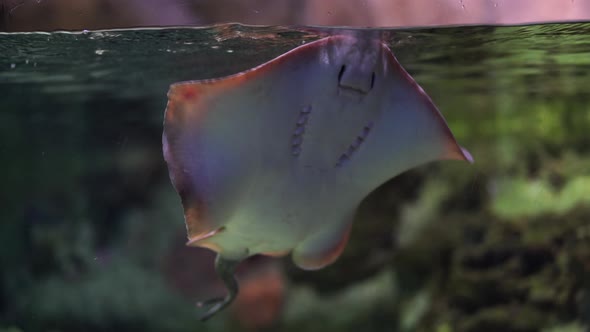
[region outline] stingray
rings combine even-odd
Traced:
[[[281,256],[291,253],[294,263],[301,268],[310,270],[319,269],[335,261],[346,246],[355,212],[361,201],[378,186],[406,170],[431,161],[449,159],[473,161],[468,152],[458,145],[443,117],[423,90],[401,66],[387,45],[378,38],[346,35],[334,35],[305,44],[255,68],[224,78],[182,82],[171,85],[164,119],[163,150],[171,180],[182,201],[190,246],[209,248],[217,253],[215,268],[228,289],[228,295],[201,303],[210,306],[203,319],[207,319],[230,303],[238,293],[238,284],[233,272],[240,261],[254,254]]]

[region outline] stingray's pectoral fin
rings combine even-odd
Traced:
[[[215,298],[197,303],[198,308],[208,306],[210,307],[204,315],[199,318],[204,321],[210,318],[233,302],[237,295],[239,290],[239,285],[235,276],[235,270],[237,266],[241,261],[239,260],[233,260],[224,258],[218,254],[215,261],[215,267],[216,271],[228,289],[228,294],[222,298]]]
[[[303,269],[310,270],[314,270],[319,269],[332,263],[341,255],[348,241],[352,224],[352,220],[343,224],[333,225],[316,234],[314,234],[297,246],[293,252],[293,260],[296,265]]]

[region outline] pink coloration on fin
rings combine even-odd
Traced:
[[[184,208],[185,220],[190,245],[195,245],[199,241],[215,235],[221,227],[210,222],[207,216],[207,209],[205,200],[199,192],[199,188],[194,186],[191,174],[185,168],[183,159],[187,156],[180,143],[183,137],[184,123],[194,121],[193,106],[198,104],[199,85],[195,84],[188,85],[172,85],[168,95],[169,100],[165,114],[166,131],[163,137],[163,147],[164,157],[168,165],[169,173],[172,182],[181,199]]]
[[[194,99],[196,98],[198,94],[197,92],[198,88],[193,85],[184,85],[186,86],[182,86],[178,89],[182,89],[182,96],[185,100],[189,101]]]

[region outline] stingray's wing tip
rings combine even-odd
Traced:
[[[474,159],[470,152],[465,148],[460,146],[459,145],[459,149],[460,149],[464,160],[472,164],[474,163]]]
[[[470,152],[465,148],[457,144],[454,138],[448,146],[444,150],[443,155],[438,159],[445,160],[455,160],[466,161],[471,164],[475,162]]]

